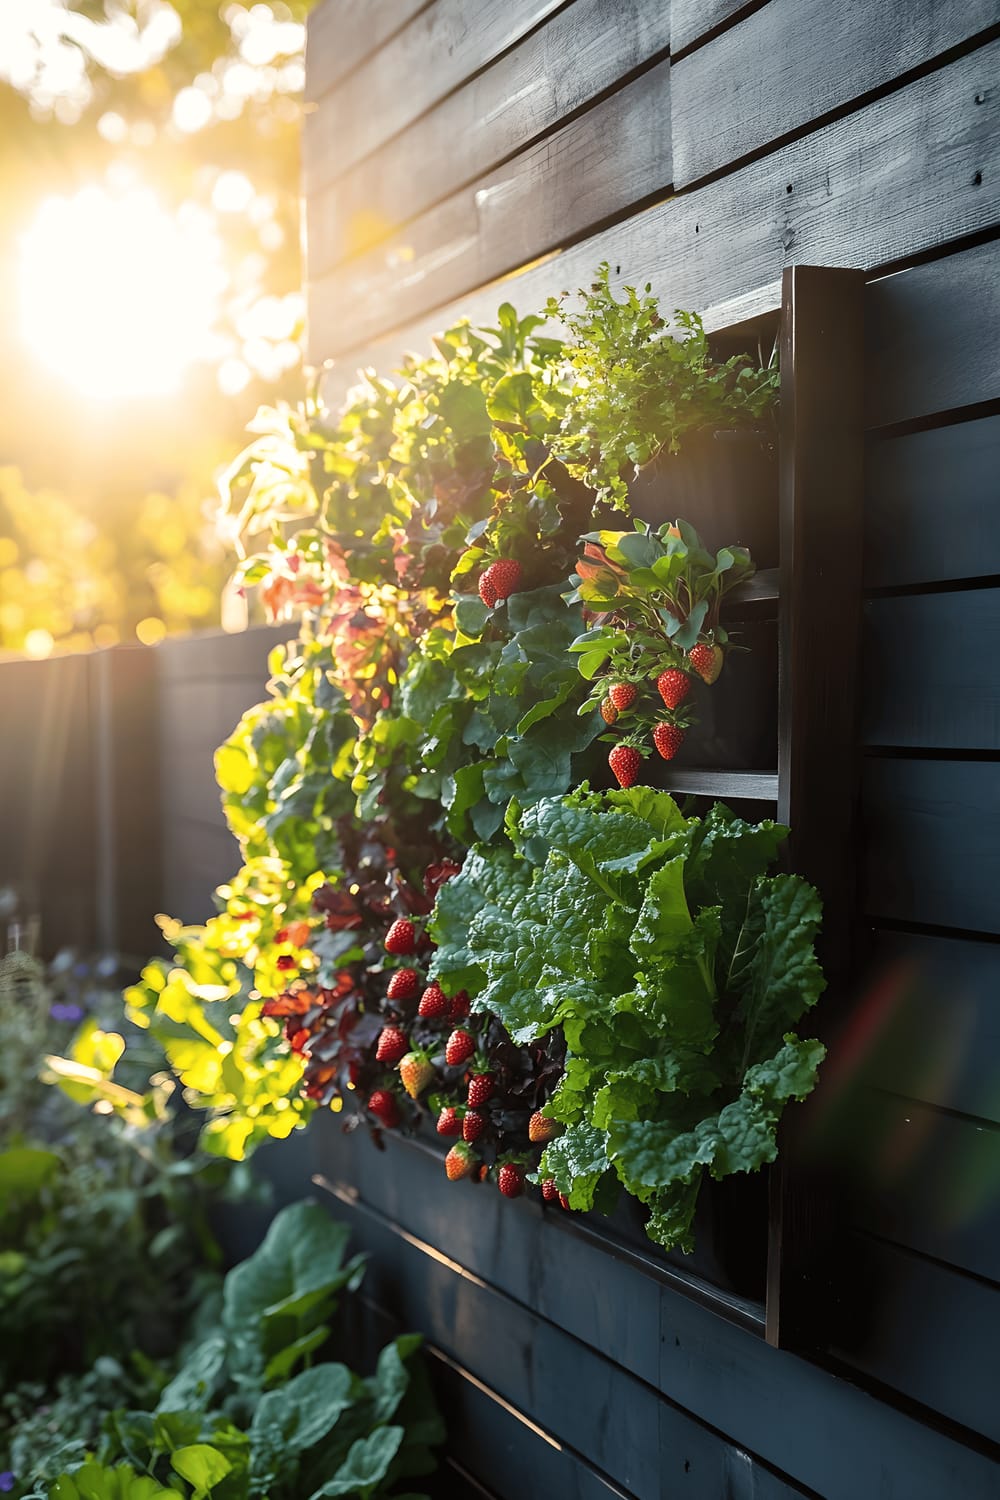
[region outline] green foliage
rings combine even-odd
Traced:
[[[574,1208],[592,1208],[599,1185],[610,1172],[651,1210],[647,1233],[662,1244],[690,1249],[695,1194],[705,1168],[717,1178],[774,1160],[776,1123],[786,1102],[810,1092],[824,1048],[790,1031],[823,991],[823,980],[812,948],[821,910],[816,892],[796,876],[766,874],[787,831],[774,823],[746,824],[719,804],[703,820],[683,818],[670,796],[641,788],[596,795],[585,788],[568,797],[541,801],[512,824],[520,853],[479,849],[438,897],[432,928],[440,945],[433,968],[446,985],[478,983],[474,1008],[495,1015],[521,1044],[561,1025],[568,1045],[564,1078],[545,1111],[566,1128],[543,1154],[538,1174],[553,1177]]]

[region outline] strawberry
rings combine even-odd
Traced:
[[[409,1040],[406,1034],[401,1028],[393,1026],[387,1026],[382,1031],[379,1037],[376,1052],[376,1057],[378,1061],[391,1065],[397,1063],[409,1049]]]
[[[424,991],[418,1007],[418,1015],[424,1019],[436,1019],[447,1015],[450,1010],[450,1002],[438,984],[433,981]]]
[[[449,1180],[454,1181],[467,1177],[472,1173],[477,1164],[477,1158],[464,1142],[458,1143],[450,1149],[445,1159],[445,1169]]]
[[[378,1089],[373,1092],[368,1101],[367,1107],[370,1112],[375,1115],[386,1129],[398,1125],[400,1118],[398,1103],[392,1092],[385,1089]]]
[[[413,953],[415,949],[416,932],[413,923],[404,917],[394,921],[387,932],[384,943],[387,952],[399,955],[407,955]]]
[[[724,662],[724,654],[721,647],[699,641],[688,653],[688,659],[694,669],[706,684],[711,685],[719,678]]]
[[[478,592],[484,604],[489,608],[494,608],[498,602],[498,597],[490,579],[490,569],[487,569],[480,578],[478,586]]]
[[[657,689],[666,707],[670,709],[676,709],[688,696],[691,688],[691,679],[689,674],[677,668],[668,668],[659,675],[656,682]]]
[[[489,1072],[482,1072],[474,1075],[469,1084],[468,1093],[468,1103],[470,1107],[477,1108],[489,1100],[495,1090],[495,1075]]]
[[[631,707],[637,696],[637,688],[633,683],[614,683],[609,690],[608,696],[613,706],[618,712],[622,712]]]
[[[600,704],[600,712],[603,719],[608,725],[613,725],[617,720],[619,716],[618,710],[615,706],[610,697],[606,697]]]
[[[508,1197],[517,1197],[524,1191],[525,1177],[524,1170],[519,1164],[512,1162],[505,1162],[500,1168],[498,1174],[498,1186],[501,1193]]]
[[[411,1051],[404,1056],[399,1064],[399,1075],[404,1087],[411,1098],[416,1099],[433,1078],[434,1070],[428,1058],[419,1052]]]
[[[443,1136],[453,1136],[462,1134],[462,1121],[454,1107],[446,1106],[441,1111],[436,1126],[437,1133]]]
[[[547,1117],[540,1110],[534,1112],[530,1118],[528,1128],[529,1139],[533,1144],[546,1143],[555,1137],[559,1131],[559,1126],[557,1122]]]
[[[503,601],[520,589],[522,578],[522,567],[519,561],[511,559],[500,559],[492,564],[486,571],[483,578],[496,595],[498,601]]]
[[[419,986],[419,977],[415,969],[404,967],[395,971],[390,979],[387,991],[388,998],[399,1000],[409,1000],[415,995]]]
[[[558,1196],[558,1192],[554,1178],[547,1178],[541,1182],[541,1191],[543,1199],[547,1202],[553,1202],[557,1200]]]
[[[451,1000],[448,1017],[452,1021],[458,1021],[470,1016],[471,1003],[467,993],[463,989]]]
[[[475,1109],[468,1109],[462,1121],[462,1135],[466,1142],[473,1142],[481,1135],[487,1124],[487,1117],[482,1111]]]
[[[558,1198],[561,1208],[567,1211],[571,1211],[571,1206],[568,1198],[565,1194],[559,1193]]]
[[[455,1066],[465,1062],[475,1052],[475,1040],[471,1033],[464,1029],[458,1028],[451,1033],[447,1041],[445,1054],[446,1062],[449,1066]]]
[[[612,749],[608,758],[608,763],[621,787],[628,788],[635,784],[642,764],[642,756],[633,745],[619,744]]]
[[[673,758],[683,743],[685,736],[684,730],[676,725],[666,721],[661,721],[654,726],[652,735],[655,747],[662,758],[668,760]]]

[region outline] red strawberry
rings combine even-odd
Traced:
[[[631,683],[617,683],[610,687],[608,696],[614,708],[620,712],[627,710],[634,702],[637,696],[637,687]]]
[[[520,589],[522,578],[522,567],[519,561],[511,559],[500,559],[492,564],[486,571],[484,578],[495,593],[498,601],[505,600]]]
[[[628,788],[635,784],[642,764],[642,756],[634,746],[619,744],[612,749],[608,758],[609,765],[621,787]]]
[[[443,1136],[453,1136],[462,1134],[462,1121],[453,1107],[447,1106],[442,1109],[437,1122],[436,1129],[437,1133]]]
[[[375,1115],[386,1128],[391,1128],[399,1124],[400,1117],[398,1104],[394,1095],[387,1089],[378,1089],[372,1093],[368,1101],[367,1107],[370,1112]]]
[[[699,642],[687,654],[693,668],[708,685],[712,685],[719,678],[724,662],[724,654],[720,646]]]
[[[507,1162],[500,1166],[498,1177],[498,1186],[501,1193],[508,1197],[517,1197],[524,1191],[525,1175],[522,1166],[512,1162]]]
[[[605,722],[609,725],[613,725],[617,720],[619,716],[618,711],[610,697],[606,697],[600,704],[600,713]]]
[[[446,1062],[449,1066],[455,1066],[465,1062],[475,1052],[475,1040],[471,1033],[464,1029],[458,1028],[451,1033],[447,1041],[445,1054]]]
[[[685,736],[684,730],[673,724],[662,720],[653,727],[652,737],[656,748],[660,756],[666,760],[672,759],[680,748],[683,743]]]
[[[419,977],[415,969],[404,967],[395,971],[390,979],[387,991],[388,998],[400,1000],[409,1000],[415,995],[419,986]]]
[[[477,1158],[464,1142],[452,1146],[445,1159],[445,1169],[449,1180],[454,1181],[467,1177],[472,1173],[477,1164]]]
[[[554,1178],[547,1178],[541,1182],[541,1191],[543,1199],[547,1202],[553,1202],[557,1200],[558,1196],[558,1192]]]
[[[567,1211],[571,1211],[571,1206],[568,1198],[565,1194],[559,1193],[558,1198],[561,1208]]]
[[[490,579],[490,569],[486,569],[479,581],[478,590],[483,603],[489,608],[494,608],[498,601],[498,597]]]
[[[384,946],[388,952],[399,955],[406,955],[414,952],[416,935],[413,923],[404,917],[394,921],[387,932],[384,942]]]
[[[450,1002],[438,984],[433,981],[424,991],[418,1007],[418,1015],[424,1019],[435,1019],[447,1015],[450,1010]]]
[[[409,1049],[409,1040],[406,1034],[401,1028],[393,1026],[387,1026],[382,1031],[379,1037],[376,1052],[376,1057],[378,1061],[391,1065],[397,1063]]]
[[[409,1052],[402,1059],[399,1065],[399,1075],[404,1087],[411,1098],[416,1099],[433,1078],[434,1072],[433,1066],[425,1056],[417,1052]]]
[[[691,679],[689,674],[677,668],[669,668],[662,672],[657,679],[656,685],[662,699],[667,708],[675,709],[688,697],[691,687]]]
[[[481,1135],[487,1124],[487,1117],[482,1111],[475,1109],[468,1109],[465,1114],[462,1123],[462,1134],[465,1141],[472,1143]]]
[[[456,1021],[464,1019],[470,1014],[471,1004],[468,994],[463,989],[450,1001],[449,1020]]]
[[[559,1126],[557,1122],[547,1117],[540,1111],[535,1111],[530,1118],[528,1128],[529,1138],[532,1143],[546,1143],[555,1137],[559,1131]]]
[[[469,1084],[468,1093],[468,1103],[470,1107],[477,1108],[489,1100],[495,1090],[495,1075],[489,1072],[483,1072],[474,1075]]]

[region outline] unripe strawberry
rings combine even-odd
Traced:
[[[462,1134],[462,1121],[454,1107],[446,1106],[441,1111],[436,1126],[437,1133],[443,1136],[456,1136]]]
[[[495,593],[498,601],[503,601],[520,589],[523,571],[520,562],[512,559],[500,559],[492,564],[486,571],[484,578]]]
[[[619,716],[618,711],[610,697],[606,697],[600,704],[600,712],[603,719],[608,725],[613,725],[617,720]]]
[[[465,1143],[461,1142],[452,1147],[445,1158],[445,1169],[449,1180],[454,1181],[464,1178],[470,1175],[476,1167],[478,1159]]]
[[[525,1177],[523,1168],[517,1163],[507,1162],[500,1166],[498,1174],[498,1186],[501,1193],[508,1197],[517,1197],[524,1191]]]
[[[368,1101],[367,1107],[370,1112],[375,1115],[386,1128],[391,1128],[399,1124],[400,1116],[399,1109],[396,1097],[387,1089],[378,1089],[373,1092]]]
[[[466,1018],[470,1015],[471,1004],[468,994],[463,990],[451,999],[448,1015],[449,1020],[458,1021]]]
[[[376,1052],[376,1057],[378,1061],[391,1065],[399,1062],[409,1049],[409,1040],[406,1034],[401,1028],[393,1026],[387,1026],[382,1031],[379,1037]]]
[[[416,935],[413,923],[409,919],[401,918],[394,921],[387,932],[384,942],[384,946],[388,952],[399,955],[407,955],[414,952]]]
[[[558,1192],[554,1178],[547,1178],[541,1182],[541,1191],[543,1199],[547,1202],[553,1202],[557,1200],[558,1196]]]
[[[558,1122],[545,1116],[541,1111],[535,1111],[530,1118],[528,1128],[529,1140],[534,1144],[546,1143],[554,1138],[559,1132],[559,1126]]]
[[[689,674],[677,668],[669,668],[662,672],[657,679],[656,684],[659,693],[666,707],[670,709],[675,709],[688,697],[691,687],[691,679]]]
[[[486,1115],[481,1111],[476,1109],[468,1109],[465,1114],[462,1123],[462,1133],[464,1140],[471,1143],[480,1137],[487,1123]]]
[[[683,743],[685,736],[684,730],[669,722],[661,721],[654,726],[652,736],[655,747],[662,758],[668,760],[673,758]]]
[[[699,641],[688,653],[688,658],[693,668],[708,686],[714,684],[720,675],[724,661],[724,654],[721,647]]]
[[[608,758],[608,764],[622,788],[628,788],[635,784],[642,764],[642,756],[634,746],[621,744],[615,746],[611,751]]]
[[[618,683],[611,686],[608,695],[613,706],[619,713],[627,710],[634,702],[637,696],[637,687],[631,683]]]
[[[404,1087],[411,1098],[417,1099],[433,1078],[434,1070],[429,1060],[420,1053],[410,1052],[403,1057],[399,1065],[399,1075]]]
[[[495,1075],[489,1072],[483,1072],[474,1075],[469,1084],[467,1101],[470,1107],[477,1108],[488,1101],[492,1096],[495,1090]]]
[[[398,1000],[409,1000],[415,995],[419,986],[419,977],[415,969],[404,967],[395,971],[390,979],[387,991],[388,998]]]
[[[424,991],[418,1007],[418,1015],[424,1019],[436,1019],[448,1015],[450,1008],[450,1001],[436,982],[432,982]]]
[[[458,1028],[452,1032],[447,1041],[445,1054],[446,1062],[449,1066],[456,1066],[466,1061],[475,1052],[475,1040],[471,1033],[464,1029]]]

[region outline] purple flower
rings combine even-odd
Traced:
[[[55,1020],[66,1022],[78,1022],[84,1017],[84,1009],[76,1003],[66,1003],[57,1001],[50,1006],[50,1017]]]
[[[15,1482],[15,1475],[10,1471],[2,1471],[0,1474],[0,1492],[8,1492],[13,1489]]]

